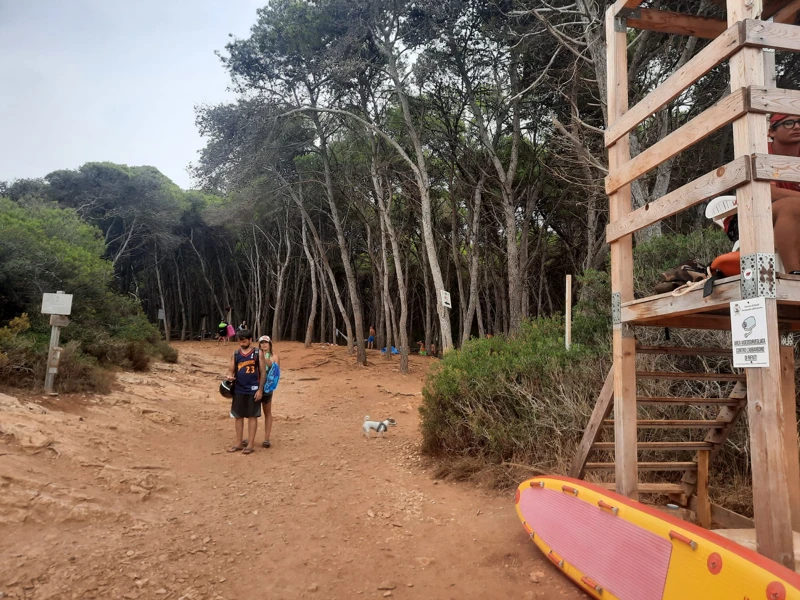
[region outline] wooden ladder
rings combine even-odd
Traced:
[[[638,441],[637,450],[661,453],[695,451],[695,460],[683,462],[672,461],[638,462],[639,472],[670,472],[679,471],[683,473],[681,483],[663,483],[641,482],[637,485],[640,494],[664,494],[683,505],[694,509],[701,525],[707,528],[711,526],[713,507],[715,515],[726,516],[730,512],[710,504],[708,492],[708,478],[709,466],[731,434],[747,403],[745,375],[728,373],[692,373],[644,371],[637,373],[637,380],[657,379],[736,382],[728,397],[721,398],[637,396],[637,405],[674,406],[706,406],[719,407],[714,420],[686,419],[637,419],[637,430],[660,429],[706,429],[707,433],[703,441]],[[598,441],[604,428],[614,428],[614,420],[609,418],[613,405],[613,369],[606,379],[580,444],[569,475],[582,480],[586,471],[614,471],[615,462],[587,462],[593,451],[615,452],[614,441]],[[637,354],[689,355],[698,356],[730,356],[731,351],[723,349],[655,346],[643,346],[636,349]],[[599,484],[613,490],[614,483]],[[736,522],[740,527],[746,523]]]

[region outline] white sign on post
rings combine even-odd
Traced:
[[[442,304],[447,308],[452,308],[451,299],[450,293],[446,291],[442,290],[441,295],[442,293]]]
[[[769,367],[769,358],[765,298],[760,297],[752,299],[730,302],[731,323],[733,347],[733,366],[737,368],[762,367]]]
[[[165,320],[165,312],[163,308],[159,308],[161,309],[158,309],[158,320],[163,321]]]
[[[71,307],[73,295],[61,293],[43,293],[42,306],[41,310],[42,314],[51,314],[67,316],[71,314]]]

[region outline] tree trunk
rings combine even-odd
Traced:
[[[317,289],[317,272],[315,262],[308,245],[307,238],[305,221],[303,219],[302,224],[302,239],[304,251],[309,265],[312,293],[310,304],[310,312],[307,324],[304,344],[306,348],[311,347],[313,335],[313,330],[316,316],[318,292]],[[322,317],[324,320],[324,309]]]

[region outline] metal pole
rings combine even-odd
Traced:
[[[567,350],[570,350],[571,344],[571,322],[572,310],[571,306],[572,300],[572,276],[569,274],[566,275],[566,293],[565,316],[565,346]]]

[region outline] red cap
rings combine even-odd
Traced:
[[[786,114],[777,113],[770,116],[770,128],[774,127],[782,121],[790,117],[790,115]]]

